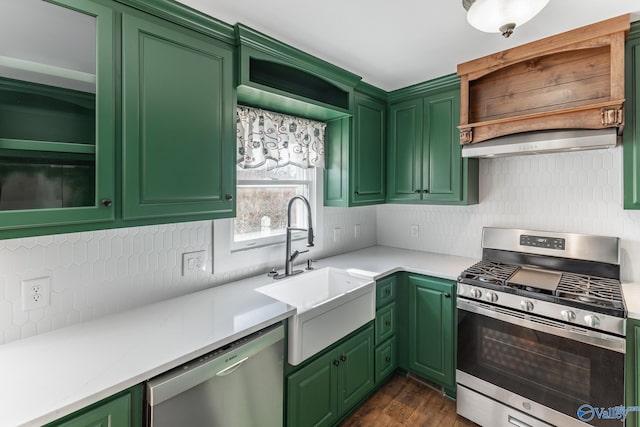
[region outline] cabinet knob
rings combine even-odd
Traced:
[[[354,194],[356,197],[359,196],[359,192],[357,191],[355,191]]]
[[[446,298],[450,298],[451,296],[451,294],[449,293],[444,293],[444,297]]]
[[[417,189],[413,192],[416,193],[420,193],[423,191],[421,189]]]
[[[112,201],[109,199],[102,199],[101,201],[101,205],[105,207],[111,207],[112,205]]]
[[[421,191],[424,193],[428,193],[430,191],[427,189]]]
[[[340,363],[339,360],[335,359],[333,361],[333,365],[337,367],[338,367]]]
[[[225,196],[225,200],[229,201],[233,200],[233,195],[231,194],[226,194]]]
[[[392,326],[391,325],[391,321],[390,320],[386,320],[385,322],[385,326],[388,327]]]
[[[386,356],[385,358],[385,362],[388,363],[392,362],[391,361],[391,357],[390,356]]]
[[[391,294],[391,290],[390,288],[386,288],[384,292],[385,296],[389,296]]]
[[[346,355],[342,354],[340,357],[340,361],[345,362],[347,360]]]

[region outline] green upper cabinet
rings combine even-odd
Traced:
[[[625,125],[623,135],[623,160],[624,182],[624,209],[640,209],[640,22],[633,22],[626,45],[625,58]]]
[[[459,83],[455,76],[447,76],[442,78],[407,88],[391,93],[388,120],[387,201],[393,203],[472,204],[478,202],[478,159],[462,159],[458,133],[460,96],[459,91]]]
[[[408,349],[408,369],[421,376],[442,385],[448,395],[455,396],[455,296],[455,282],[424,276],[409,274],[407,286],[408,296],[408,339],[404,348]]]
[[[2,2],[0,13],[9,15],[25,33],[9,28],[0,29],[0,38],[15,40],[7,51],[0,46],[0,56],[10,59],[0,74],[0,214],[0,235],[4,238],[54,231],[64,225],[108,222],[114,219],[114,147],[115,129],[113,113],[115,106],[114,29],[115,13],[109,8],[91,1],[58,0],[52,3],[38,2],[31,7],[21,2]],[[51,21],[51,26],[33,26],[30,22]],[[13,32],[5,36],[4,31]]]
[[[236,35],[239,43],[238,52],[238,101],[243,104],[322,121],[327,121],[351,115],[353,99],[353,88],[360,81],[360,77],[265,35],[241,24],[236,24]]]
[[[345,207],[385,203],[385,118],[386,102],[380,98],[371,96],[356,90],[354,97],[353,117],[335,120],[329,123],[326,138],[326,148],[325,193],[324,204],[328,206]],[[359,87],[370,86],[363,83]],[[379,91],[383,97],[385,92]],[[376,91],[372,86],[370,91]]]
[[[123,199],[122,216],[124,220],[147,218],[212,219],[235,216],[235,151],[233,68],[233,50],[230,46],[200,34],[154,18],[131,12],[123,14],[123,174],[122,183]]]

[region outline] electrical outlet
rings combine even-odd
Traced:
[[[337,227],[333,229],[333,239],[334,243],[338,243],[341,239],[341,228]]]
[[[410,228],[411,237],[415,238],[419,237],[419,226],[417,225],[411,225]]]
[[[354,239],[359,239],[361,232],[361,225],[359,224],[355,224],[354,229]]]
[[[206,271],[206,264],[205,259],[206,253],[205,249],[200,251],[197,251],[185,253],[182,254],[182,275],[184,276],[188,274]]]
[[[22,280],[22,307],[23,311],[27,311],[41,308],[49,306],[50,302],[50,277],[43,277],[41,278]]]

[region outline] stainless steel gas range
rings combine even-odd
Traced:
[[[464,271],[458,279],[457,300],[458,331],[457,352],[457,410],[459,414],[481,425],[488,427],[511,425],[521,427],[554,426],[619,426],[624,414],[624,366],[626,310],[620,287],[619,238],[504,228],[484,228],[482,239],[483,256],[481,261]]]

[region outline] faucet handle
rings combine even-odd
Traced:
[[[309,270],[314,270],[314,267],[312,265],[313,262],[315,262],[315,260],[309,259],[307,261],[307,267],[304,269]]]

